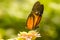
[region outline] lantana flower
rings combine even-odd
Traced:
[[[28,33],[26,32],[20,32],[16,38],[8,39],[11,40],[34,40],[38,37],[41,37],[39,33],[34,30],[30,31]]]
[[[26,32],[20,32],[18,35],[18,36],[17,40],[34,40],[38,37],[41,37],[39,33],[35,31],[29,31],[28,33]]]

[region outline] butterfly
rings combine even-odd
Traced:
[[[38,28],[38,24],[40,23],[42,16],[44,8],[45,7],[41,4],[40,3],[38,0],[34,5],[30,14],[27,19],[26,24],[28,29],[30,30]]]

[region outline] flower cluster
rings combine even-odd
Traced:
[[[38,37],[41,37],[39,33],[38,35],[38,32],[34,31],[29,31],[28,33],[26,32],[20,32],[18,35],[18,36],[17,40],[34,40]]]

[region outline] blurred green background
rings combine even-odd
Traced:
[[[26,27],[25,29],[26,25],[26,22],[27,18],[30,13],[35,2],[39,0],[37,0],[0,0],[0,40],[1,38],[5,39],[12,38],[16,37],[19,32],[22,31],[27,31]],[[60,0],[40,0],[38,1],[42,4],[44,5],[44,11],[42,17],[42,19],[40,23],[39,30],[40,28],[40,33],[42,37],[41,38],[37,38],[37,40],[60,40]]]

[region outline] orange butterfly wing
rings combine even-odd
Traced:
[[[31,30],[31,29],[35,29],[39,23],[41,19],[42,18],[38,15],[34,15],[34,13],[32,14],[30,14],[27,20],[27,28]]]
[[[27,20],[27,28],[31,30],[33,26],[33,15],[29,15],[28,19]]]
[[[34,23],[33,21],[34,25],[33,27],[34,29],[38,27],[37,25],[38,25],[41,19],[41,16],[35,14],[34,16],[35,18],[34,19]]]

